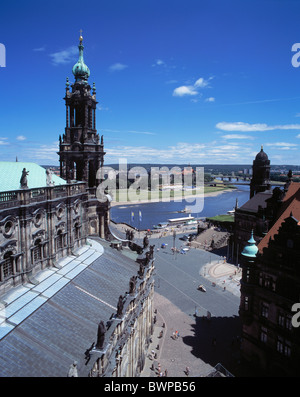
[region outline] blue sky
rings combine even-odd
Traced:
[[[91,72],[89,83],[96,83],[98,104],[97,127],[99,134],[104,136],[106,165],[125,157],[129,163],[134,163],[251,164],[262,144],[273,164],[300,164],[300,67],[293,67],[292,57],[298,55],[291,47],[300,41],[300,1],[294,0],[134,0],[56,1],[11,1],[1,4],[0,23],[0,41],[6,48],[6,66],[0,68],[1,93],[0,100],[0,160],[14,161],[17,155],[19,161],[33,161],[39,164],[58,164],[57,146],[59,134],[63,134],[65,126],[65,113],[64,98],[66,77],[73,83],[72,66],[77,62],[79,30],[83,29],[84,59]]]

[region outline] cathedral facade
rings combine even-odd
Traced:
[[[37,165],[31,164],[26,164],[27,170],[23,177],[26,182],[22,183],[21,171],[15,178],[21,177],[20,184],[18,180],[9,187],[9,191],[0,191],[0,292],[29,279],[33,279],[36,272],[50,266],[55,266],[57,261],[64,256],[72,254],[73,250],[85,244],[88,235],[95,235],[105,239],[109,233],[109,200],[101,203],[96,199],[96,188],[102,180],[96,173],[103,165],[104,159],[103,136],[101,141],[96,129],[96,98],[95,85],[92,90],[88,83],[89,71],[83,60],[83,52],[82,37],[80,37],[78,62],[74,65],[73,70],[75,80],[71,91],[67,82],[65,99],[66,111],[66,122],[65,133],[59,139],[60,180],[58,185],[47,181],[45,170],[41,167],[37,171]],[[9,172],[13,174],[23,163],[10,164]],[[36,186],[32,187],[34,176],[36,180]]]
[[[110,240],[119,238],[111,234],[109,224],[110,196],[104,193],[100,202],[96,194],[97,188],[103,179],[101,172],[105,155],[103,142],[96,130],[96,88],[88,83],[90,72],[83,59],[83,39],[80,35],[78,61],[72,69],[75,80],[71,86],[67,79],[65,96],[66,116],[65,132],[59,138],[60,177],[34,163],[12,163],[0,162],[0,170],[4,176],[0,182],[0,347],[3,354],[0,358],[0,376],[118,376],[138,376],[142,371],[153,328],[154,259],[153,248],[138,262],[122,253],[123,249],[131,250],[128,246],[141,248],[132,241],[118,239],[118,249],[114,249]]]

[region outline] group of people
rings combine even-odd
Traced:
[[[168,373],[167,369],[164,370],[166,371],[162,371],[160,363],[159,362],[157,368],[156,373],[158,377],[166,377]]]
[[[172,339],[177,340],[179,337],[180,336],[178,331],[174,331],[172,335]]]

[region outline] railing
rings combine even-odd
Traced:
[[[16,206],[25,205],[35,202],[45,201],[58,198],[71,196],[83,193],[86,191],[86,182],[78,182],[76,183],[54,186],[44,187],[29,189],[21,189],[10,191],[0,192],[0,210],[2,209],[11,208]]]
[[[0,202],[10,201],[12,200],[16,200],[17,198],[17,192],[15,191],[7,191],[5,192],[0,192]]]

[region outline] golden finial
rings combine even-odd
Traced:
[[[82,32],[82,29],[80,29],[80,37],[79,38],[81,44],[83,40]]]

